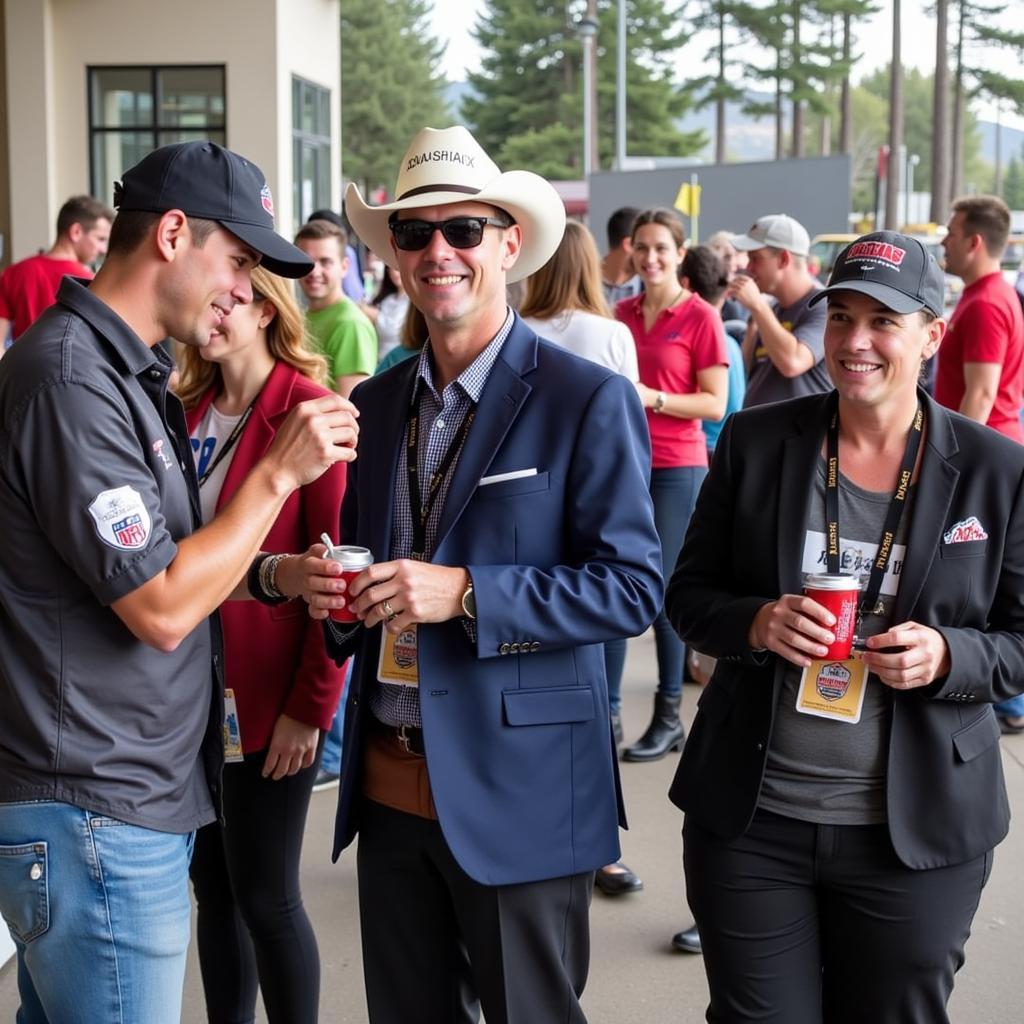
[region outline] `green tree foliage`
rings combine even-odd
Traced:
[[[463,100],[463,114],[480,142],[501,166],[525,166],[556,180],[580,177],[582,160],[582,48],[574,25],[587,6],[582,0],[490,0],[473,33],[482,50],[480,71],[467,76],[474,95]],[[630,155],[685,156],[698,151],[705,143],[703,133],[682,133],[675,123],[692,105],[688,91],[674,84],[672,77],[675,54],[681,45],[682,20],[678,6],[655,0],[630,0],[627,17],[627,147]],[[608,167],[614,154],[615,125],[617,8],[615,0],[598,0],[596,124],[600,164]]]
[[[874,181],[879,146],[886,144],[889,104],[889,70],[884,67],[867,76],[852,91],[853,142],[852,149],[852,203],[855,210],[871,211],[874,200]],[[914,191],[929,191],[931,186],[931,167],[927,157],[931,150],[932,129],[933,76],[912,68],[905,70],[903,91],[905,117],[904,140],[908,153],[917,154],[922,158],[915,172]],[[966,116],[965,149],[967,156],[968,180],[980,188],[988,188],[991,181],[991,170],[981,158],[981,141],[975,117],[969,109]]]
[[[1014,155],[1009,162],[1003,183],[1003,199],[1012,210],[1019,210],[1024,209],[1024,166],[1019,156]]]
[[[443,97],[445,82],[439,70],[445,47],[429,34],[429,0],[344,0],[341,9],[342,166],[346,175],[367,190],[381,186],[391,189],[402,157],[413,135],[424,126],[442,127],[450,120]]]

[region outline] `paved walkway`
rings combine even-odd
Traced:
[[[688,923],[680,859],[680,815],[665,797],[677,758],[673,755],[652,765],[621,765],[632,829],[623,834],[624,859],[645,880],[644,892],[611,900],[595,893],[592,917],[593,948],[590,979],[584,1001],[591,1024],[697,1024],[704,1019],[706,988],[700,957],[673,953],[668,945],[671,934]],[[952,1019],[958,1024],[1021,1024],[1024,1020],[1024,989],[1018,987],[1024,964],[1024,881],[1019,878],[1024,856],[1024,740],[1024,736],[1003,739],[1004,764],[1017,825],[997,851],[993,874],[984,894],[952,1003]],[[353,850],[346,851],[337,865],[330,865],[329,852],[336,790],[314,795],[304,852],[304,893],[320,942],[323,970],[320,1019],[326,1024],[364,1024],[366,1018],[360,963]],[[626,739],[633,740],[646,724],[655,669],[653,638],[649,635],[631,643],[624,690]],[[194,950],[188,967],[183,1022],[197,1024],[206,1020]],[[17,1003],[13,963],[0,971],[0,1022],[13,1021]],[[692,716],[697,689],[688,685],[684,701],[688,719]],[[266,1024],[261,1008],[257,1021]]]

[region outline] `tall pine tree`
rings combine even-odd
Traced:
[[[361,184],[367,190],[381,186],[391,190],[399,164],[412,136],[424,126],[442,127],[450,118],[442,95],[445,84],[440,68],[445,46],[429,35],[429,0],[346,0],[341,6],[342,165],[346,177]]]
[[[526,166],[553,179],[579,178],[582,173],[582,48],[574,26],[586,7],[584,0],[490,0],[474,31],[482,52],[480,72],[468,75],[474,95],[463,100],[462,111],[480,142],[502,166]],[[684,156],[698,151],[704,144],[703,133],[682,133],[675,124],[690,106],[689,94],[672,81],[673,59],[681,44],[679,10],[656,0],[631,0],[628,7],[627,72],[627,149],[634,156]],[[598,0],[597,70],[598,88],[596,119],[600,163],[607,167],[614,153],[616,78],[616,0]]]

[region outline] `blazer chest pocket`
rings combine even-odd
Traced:
[[[940,557],[944,559],[979,557],[985,554],[988,543],[987,539],[981,539],[940,545],[939,550]]]
[[[984,713],[959,730],[953,733],[952,739],[957,758],[960,762],[968,762],[998,743],[1000,738],[1000,730],[995,715],[987,707]]]
[[[506,723],[511,726],[523,726],[591,721],[595,716],[593,689],[589,687],[565,687],[550,689],[528,689],[506,690],[502,694]]]
[[[475,496],[481,500],[499,499],[541,491],[549,490],[549,475],[547,471],[533,475],[481,485],[478,485]]]

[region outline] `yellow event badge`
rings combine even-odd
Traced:
[[[382,636],[377,678],[381,682],[409,686],[418,686],[417,633],[416,625],[410,625],[395,635],[382,628]]]
[[[809,667],[803,670],[798,688],[796,710],[800,713],[855,725],[860,719],[867,685],[868,669],[865,663],[857,657],[842,661],[814,660]]]

